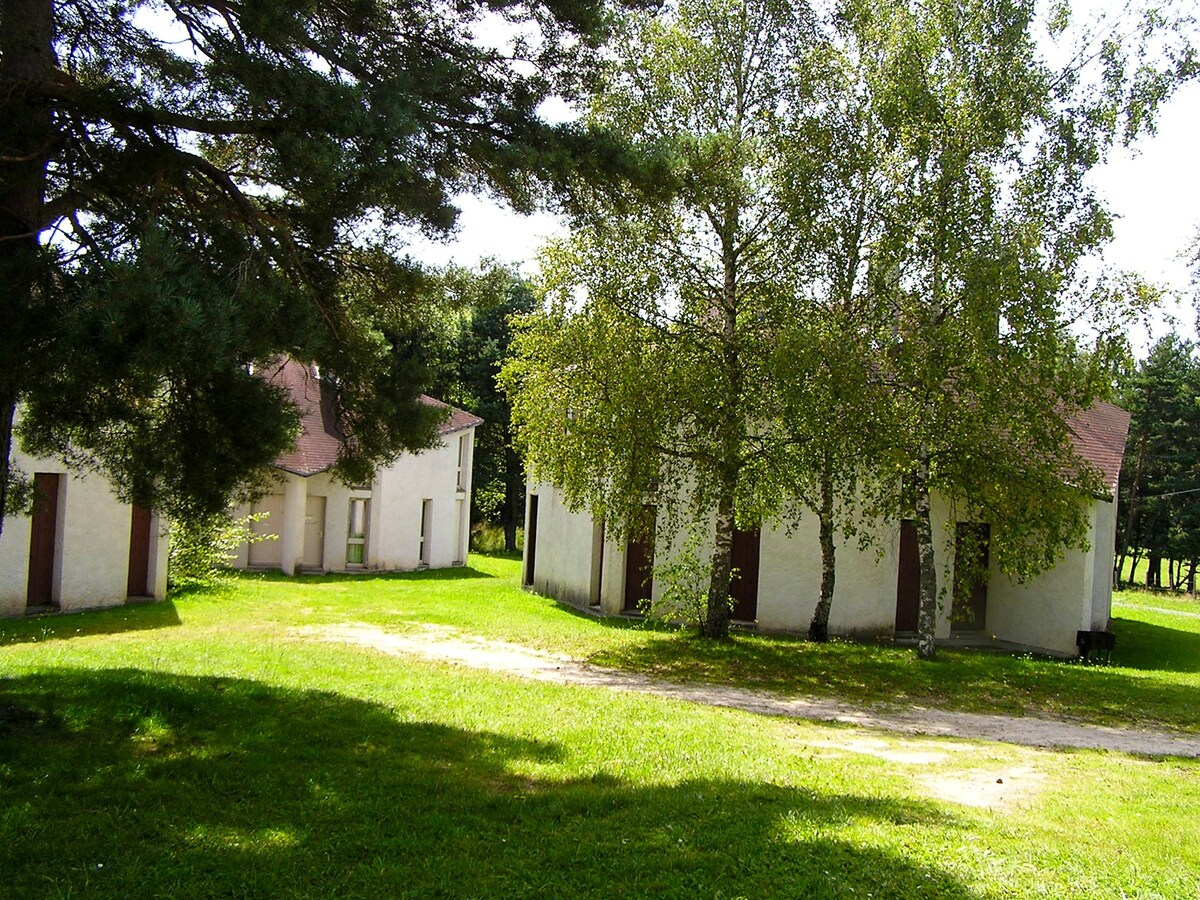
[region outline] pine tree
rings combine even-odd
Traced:
[[[21,404],[26,443],[36,452],[59,452],[110,472],[123,494],[145,503],[211,510],[268,463],[292,437],[296,419],[266,384],[248,373],[281,352],[314,361],[336,391],[348,441],[338,472],[353,480],[387,456],[430,443],[435,425],[416,403],[421,373],[405,348],[426,282],[395,240],[379,248],[396,224],[438,235],[454,227],[456,191],[490,190],[526,210],[547,192],[615,170],[621,158],[614,142],[571,125],[549,126],[537,112],[544,98],[585,92],[610,13],[605,0],[441,3],[434,0],[353,0],[349,3],[77,0],[4,0],[0,5],[0,423],[0,516],[7,512],[15,409]],[[512,45],[495,50],[475,37],[487,16],[506,21]]]

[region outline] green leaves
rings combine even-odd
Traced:
[[[0,20],[0,278],[8,287],[0,302],[6,333],[0,340],[0,412],[7,423],[21,401],[30,444],[106,469],[126,493],[170,507],[219,508],[221,494],[253,484],[294,430],[294,416],[247,377],[246,367],[284,354],[315,363],[338,385],[336,414],[349,438],[338,472],[352,481],[400,452],[429,446],[436,422],[415,400],[428,374],[414,348],[436,294],[389,234],[396,224],[442,235],[454,228],[456,193],[486,189],[524,210],[561,193],[579,177],[599,183],[637,167],[612,136],[543,121],[538,106],[557,91],[581,98],[593,75],[612,9],[604,0],[568,4],[365,0],[333,5],[294,0],[258,3],[4,0]],[[476,38],[497,15],[525,37],[509,47],[502,27],[492,44]],[[0,483],[6,486],[10,447],[4,427]]]

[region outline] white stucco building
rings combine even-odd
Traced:
[[[1105,630],[1109,621],[1116,518],[1116,492],[1130,414],[1102,402],[1070,419],[1076,452],[1102,472],[1109,495],[1097,498],[1080,496],[1089,520],[1089,551],[1066,551],[1057,566],[1023,585],[1000,572],[993,559],[987,561],[989,580],[940,606],[936,636],[977,635],[1057,654],[1074,654],[1077,630]],[[661,586],[651,576],[656,547],[668,554],[674,537],[663,533],[660,525],[653,541],[616,543],[606,538],[604,526],[585,512],[568,511],[560,490],[550,485],[530,483],[527,500],[523,583],[536,591],[582,607],[590,606],[610,615],[635,611],[642,597],[661,598]],[[795,528],[768,522],[760,531],[735,533],[733,564],[743,573],[733,586],[735,621],[755,622],[761,631],[806,632],[819,595],[821,563],[816,517],[808,514]],[[837,578],[829,625],[831,635],[894,635],[915,631],[918,593],[917,543],[912,522],[893,522],[880,529],[875,547],[862,551],[855,542],[838,538]],[[987,523],[953,522],[949,503],[935,496],[932,510],[938,573],[952,575],[957,534],[974,528],[986,553]]]
[[[60,460],[29,456],[14,447],[12,461],[34,479],[36,501],[32,515],[6,517],[0,540],[0,615],[19,616],[28,612],[71,611],[120,605],[131,599],[162,599],[166,593],[168,543],[164,524],[154,512],[127,504],[116,497],[108,480],[95,473],[71,472]]]
[[[330,476],[341,441],[320,379],[312,368],[289,360],[271,378],[285,387],[302,413],[302,433],[294,450],[275,461],[280,476],[268,494],[253,504],[239,508],[234,515],[265,512],[270,515],[253,529],[278,538],[242,545],[233,564],[240,568],[278,569],[289,575],[299,572],[397,571],[465,565],[468,550],[474,431],[482,419],[424,396],[422,402],[449,410],[440,430],[441,445],[419,454],[405,454],[375,472],[370,484],[347,486]]]

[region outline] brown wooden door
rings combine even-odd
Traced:
[[[738,571],[731,582],[730,593],[733,603],[731,616],[734,621],[755,622],[757,617],[757,599],[759,583],[760,543],[760,530],[744,531],[734,529],[732,544],[731,566]]]
[[[639,612],[639,601],[645,598],[651,598],[653,591],[653,567],[655,547],[654,534],[657,512],[654,506],[644,506],[642,512],[643,520],[641,529],[630,536],[627,542],[624,593],[624,611],[629,612]]]
[[[911,520],[902,520],[900,530],[896,610],[895,625],[895,632],[916,632],[918,625],[919,599],[920,588],[919,557],[915,522]]]
[[[529,512],[525,530],[526,560],[524,579],[524,585],[533,585],[535,576],[538,521],[538,495],[532,493],[529,497]]]
[[[983,631],[986,627],[987,582],[986,575],[990,559],[990,526],[985,523],[959,522],[956,527],[955,574],[951,622],[951,632]]]
[[[127,596],[138,597],[150,596],[148,576],[151,540],[151,513],[149,509],[136,505],[132,507],[127,587]]]
[[[32,606],[48,605],[53,603],[53,581],[58,518],[60,475],[56,473],[34,473],[34,505],[31,526],[27,589],[27,605]]]

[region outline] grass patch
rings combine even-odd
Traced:
[[[167,641],[186,607],[190,634],[257,633],[267,639],[298,625],[316,627],[352,620],[399,632],[434,625],[568,655],[599,665],[647,673],[671,680],[731,683],[787,695],[830,697],[861,704],[903,703],[969,711],[1053,716],[1112,725],[1200,731],[1200,618],[1166,614],[1155,609],[1189,605],[1153,594],[1126,592],[1115,595],[1113,625],[1119,641],[1110,666],[965,650],[942,650],[936,663],[919,662],[911,648],[845,641],[814,644],[797,637],[740,633],[723,642],[704,641],[688,631],[619,618],[598,619],[519,588],[519,558],[476,554],[469,567],[400,574],[332,575],[294,579],[275,574],[243,574],[215,590],[172,594],[173,604],[120,608],[93,614],[11,622],[0,625],[0,642],[48,640],[130,629],[154,629]]]
[[[288,579],[250,575],[214,592],[173,595],[171,603],[0,624],[0,866],[4,897],[257,896],[753,896],[986,898],[1052,896],[1184,897],[1200,895],[1200,762],[1132,760],[1119,754],[1059,753],[965,742],[868,736],[856,729],[780,720],[606,690],[536,683],[301,638],[297,628],[356,621],[400,631],[432,624],[684,677],[739,673],[777,687],[818,685],[866,700],[887,693],[870,679],[887,676],[910,694],[955,695],[943,682],[961,680],[970,704],[987,681],[1019,680],[1033,697],[1037,671],[1059,673],[1063,691],[1097,691],[1107,678],[1138,684],[1195,676],[1187,671],[1087,667],[968,654],[922,669],[906,650],[842,644],[823,647],[753,635],[711,648],[678,633],[590,619],[518,589],[514,560],[476,557],[470,569],[405,575]]]

